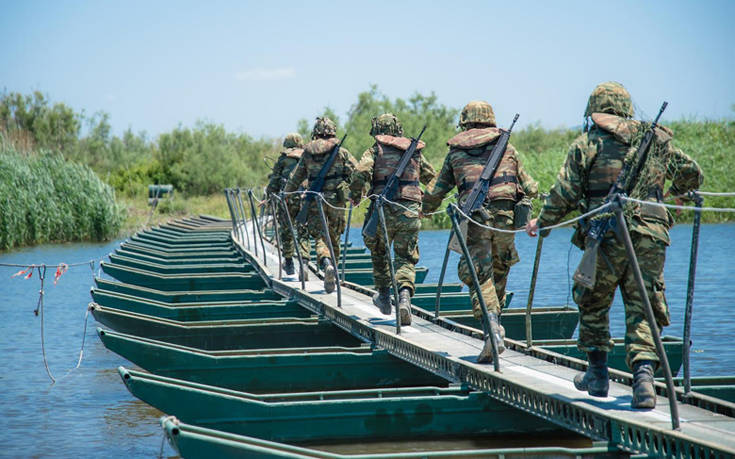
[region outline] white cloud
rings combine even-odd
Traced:
[[[279,80],[293,78],[295,75],[295,69],[291,67],[273,68],[263,68],[259,67],[235,73],[235,78],[240,81],[266,81]]]

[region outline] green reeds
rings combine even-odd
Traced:
[[[50,242],[79,241],[87,240],[98,241],[109,239],[118,235],[123,219],[123,212],[116,202],[113,189],[101,181],[89,167],[67,160],[60,154],[45,152],[30,154],[19,153],[9,143],[0,137],[0,250],[7,250],[13,247]]]

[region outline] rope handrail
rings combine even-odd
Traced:
[[[735,213],[735,208],[702,207],[689,206],[673,204],[668,204],[659,202],[642,200],[625,196],[621,196],[621,199],[624,201],[637,203],[680,210],[719,212],[722,213]]]

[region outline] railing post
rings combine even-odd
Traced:
[[[267,259],[263,237],[261,230],[260,223],[257,217],[257,213],[255,207],[253,194],[252,189],[247,189],[251,210],[251,214],[254,218],[253,219],[255,228],[254,231],[254,239],[255,237],[255,232],[257,229],[257,234],[260,240],[263,253],[263,257],[264,265],[267,266]],[[257,239],[255,242],[256,252],[257,257]]]
[[[395,270],[391,250],[391,244],[389,238],[383,207],[384,201],[382,196],[378,196],[375,206],[378,214],[382,230],[383,230],[384,244],[389,266],[389,272],[391,280],[395,310],[396,324],[396,334],[401,334],[401,325],[399,305],[399,295],[398,288],[395,276]],[[409,308],[409,315],[411,312]]]
[[[293,241],[298,258],[300,271],[299,272],[300,281],[301,281],[302,290],[305,290],[305,269],[309,269],[304,265],[302,254],[301,255],[299,240],[295,229],[293,223],[286,201],[285,195],[281,194],[282,198],[279,195],[279,200],[287,217],[287,221],[289,226]]]
[[[314,199],[317,203],[318,209],[322,223],[324,234],[330,254],[331,261],[335,271],[335,277],[337,277],[337,271],[336,273],[337,265],[334,249],[329,232],[328,222],[322,204],[321,195]],[[342,305],[341,284],[338,278],[336,283],[337,293],[337,305],[340,309]]]
[[[690,195],[693,199],[695,204],[695,212],[692,233],[688,279],[684,322],[682,358],[684,385],[684,392],[687,396],[691,391],[690,355],[691,343],[691,325],[693,313],[693,302],[698,252],[698,248],[701,220],[701,209],[703,202],[703,198],[695,192],[691,192]]]
[[[277,218],[276,210],[273,201],[273,196],[268,196],[268,204],[271,210],[271,212],[274,223],[273,222],[275,236],[276,246],[278,253],[278,269],[279,273],[278,276],[279,280],[282,280],[282,262],[281,243]]]
[[[621,196],[617,195],[612,202],[618,226],[618,235],[622,241],[625,247],[629,263],[629,267],[632,271],[644,306],[644,310],[660,361],[665,376],[667,388],[667,393],[670,409],[672,428],[678,430],[680,424],[676,397],[671,370],[669,365],[667,356],[665,352],[653,311],[636,256],[635,251],[627,226],[622,207]]]
[[[236,222],[236,218],[231,200],[230,192],[230,188],[225,188],[224,192],[226,199],[227,204],[230,212],[231,218],[233,225],[233,232],[235,233],[235,237],[239,239],[238,232],[238,228]]]
[[[434,318],[438,320],[440,313],[440,306],[442,289],[445,276],[448,262],[450,254],[450,243],[452,236],[452,229],[449,233],[449,238],[445,252],[437,288],[435,303],[435,309]]]
[[[344,241],[342,256],[341,279],[343,283],[346,281],[345,273],[346,263],[347,250],[349,239],[350,228],[352,212],[354,207],[350,201],[349,207],[346,227]]]
[[[532,308],[536,285],[541,253],[542,251],[543,240],[545,236],[540,234],[538,238],[533,267],[532,275],[530,284],[525,317],[526,338],[527,348],[531,348],[533,345],[532,322]]]
[[[452,228],[459,243],[468,266],[474,287],[476,291],[482,314],[482,322],[485,339],[489,339],[491,343],[491,347],[493,358],[493,364],[495,372],[500,372],[499,361],[498,343],[496,342],[491,323],[493,319],[497,322],[497,318],[494,313],[492,319],[483,298],[480,284],[477,275],[471,256],[464,237],[460,229],[460,226],[455,213],[455,205],[451,204],[447,210],[449,214],[452,224]]]
[[[242,226],[241,230],[245,237],[247,243],[248,249],[251,249],[250,239],[249,234],[247,230],[246,223],[246,210],[243,201],[241,197],[241,189],[238,187],[236,197],[237,195],[237,202],[239,209],[239,214],[241,219],[240,223]],[[233,192],[233,197],[235,194],[234,189]]]

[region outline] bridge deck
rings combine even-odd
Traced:
[[[368,295],[342,287],[342,308],[337,308],[337,293],[325,294],[321,280],[308,281],[304,292],[297,277],[293,276],[278,280],[278,258],[274,247],[266,243],[267,266],[263,266],[263,254],[259,246],[259,258],[237,242],[244,253],[272,283],[273,290],[296,299],[304,306],[334,321],[337,325],[375,345],[384,348],[396,356],[454,381],[465,383],[474,388],[487,391],[494,397],[508,404],[595,439],[610,441],[627,450],[659,456],[680,457],[735,457],[735,419],[691,405],[679,404],[681,428],[678,432],[671,429],[668,399],[659,396],[654,410],[634,410],[630,408],[631,390],[629,386],[611,381],[609,397],[595,398],[575,389],[572,381],[576,370],[509,349],[500,356],[500,373],[494,372],[492,364],[476,364],[476,358],[483,345],[482,340],[454,332],[415,315],[410,326],[401,328],[401,335],[396,335],[395,318],[381,315]]]

